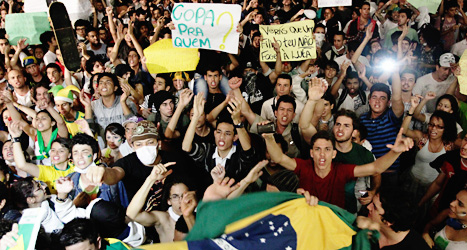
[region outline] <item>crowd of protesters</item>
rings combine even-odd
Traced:
[[[65,65],[53,31],[41,33],[39,45],[28,45],[23,38],[12,45],[4,29],[0,29],[0,206],[0,248],[15,245],[22,209],[40,208],[42,221],[35,249],[124,249],[141,245],[183,240],[196,222],[197,202],[234,198],[250,192],[297,192],[304,195],[311,206],[319,200],[338,206],[359,217],[359,226],[379,229],[381,235],[373,249],[467,249],[467,96],[461,93],[461,69],[459,61],[467,46],[467,7],[462,0],[442,0],[435,15],[425,7],[416,8],[406,0],[352,0],[352,6],[318,8],[318,0],[225,0],[221,4],[239,4],[242,8],[241,20],[237,28],[240,37],[237,54],[199,49],[200,60],[195,71],[152,74],[146,64],[148,60],[143,50],[159,40],[171,38],[173,0],[92,0],[92,12],[88,19],[80,19],[73,23],[81,64],[80,71],[72,72]],[[302,61],[281,61],[281,43],[273,42],[277,62],[267,63],[259,60],[262,38],[259,25],[276,25],[296,22],[314,19],[313,35],[318,57]],[[23,1],[9,0],[0,3],[1,27],[5,26],[5,15],[23,12]],[[195,0],[192,3],[219,3]]]

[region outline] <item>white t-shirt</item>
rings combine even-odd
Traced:
[[[342,64],[346,62],[347,62],[351,63],[351,59],[348,59],[346,55],[342,55],[342,56],[335,58],[334,60],[339,66],[340,69],[342,65]],[[367,67],[371,67],[370,66],[368,59],[366,57],[360,56],[358,60],[361,63]],[[354,64],[350,64],[350,68],[351,67],[353,71],[356,71],[353,65]]]
[[[43,56],[43,60],[46,66],[47,65],[50,63],[56,63],[54,62],[58,59],[57,58],[56,54],[52,52],[50,50]]]
[[[417,79],[416,83],[412,91],[413,95],[418,95],[425,96],[427,92],[432,91],[436,93],[436,98],[432,100],[428,101],[426,105],[428,113],[432,113],[435,111],[436,107],[435,107],[437,99],[442,95],[444,95],[451,84],[455,80],[455,76],[452,74],[445,80],[441,82],[436,81],[433,77],[433,73],[429,73]]]
[[[27,107],[29,107],[33,106],[33,104],[31,100],[31,93],[29,90],[26,95],[22,96],[13,91],[13,93],[17,98],[17,103]]]
[[[277,101],[275,98],[277,97],[272,97],[264,102],[262,106],[261,113],[261,117],[267,120],[272,121],[276,121],[276,119],[272,106],[273,104],[277,105]],[[296,108],[295,112],[296,114],[293,120],[294,123],[298,123],[300,115],[304,107],[303,103],[295,99],[296,104]]]
[[[343,103],[338,107],[338,111],[340,109],[345,109],[353,111],[356,111],[359,107],[363,105],[363,103],[358,95],[352,98],[350,95],[347,95]],[[338,102],[343,91],[343,89],[338,89],[339,97],[337,100],[336,98],[336,103]],[[368,98],[369,92],[369,91],[365,91],[365,94]]]

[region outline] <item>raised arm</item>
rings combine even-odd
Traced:
[[[204,111],[205,99],[204,101],[203,93],[199,93],[195,96],[193,106],[193,117],[192,117],[189,125],[185,134],[182,144],[182,150],[186,152],[190,152],[192,149],[192,145],[195,133],[197,123]]]
[[[185,108],[189,103],[193,97],[193,93],[192,91],[188,89],[184,89],[180,94],[180,96],[178,104],[176,109],[172,117],[169,122],[164,134],[166,138],[173,139],[171,138],[176,138],[180,137],[180,132],[176,130],[176,127],[178,123],[179,119],[182,114],[182,113]]]
[[[154,29],[154,34],[151,39],[150,41],[150,45],[151,44],[155,43],[158,39],[160,32],[164,26],[165,20],[165,16],[164,18],[163,16],[159,18],[156,23],[156,27]]]
[[[373,28],[374,24],[372,22],[371,24],[367,26],[366,30],[365,37],[362,42],[357,49],[353,55],[351,59],[352,63],[355,64],[358,60],[367,44],[369,42],[373,35]]]
[[[404,105],[402,99],[402,93],[401,82],[398,68],[392,72],[392,97],[391,99],[392,109],[394,113],[397,117],[401,117],[403,115],[404,109]]]
[[[411,99],[411,106],[409,110],[408,109],[408,113],[404,119],[401,127],[403,128],[404,134],[405,135],[414,139],[417,144],[418,140],[424,135],[421,131],[417,130],[413,130],[409,129],[410,122],[412,121],[412,117],[416,108],[419,104],[419,97],[417,96],[412,96]]]
[[[340,74],[337,80],[332,86],[330,92],[333,97],[337,100],[338,96],[339,96],[338,91],[340,88],[346,76],[348,67],[350,66],[350,62],[346,62],[342,64]]]
[[[321,98],[325,94],[326,88],[321,81],[317,78],[313,78],[309,83],[308,96],[308,100],[306,103],[300,116],[299,123],[300,129],[303,137],[307,143],[310,143],[311,137],[318,131],[312,123],[313,116],[315,107],[317,103]]]
[[[398,134],[394,145],[387,145],[387,147],[391,149],[388,153],[377,159],[373,162],[368,164],[356,166],[354,169],[354,176],[357,177],[371,176],[377,174],[381,174],[390,167],[399,156],[403,152],[410,150],[413,146],[413,140],[410,138],[403,138],[403,129],[401,128]]]
[[[13,141],[13,150],[14,160],[16,164],[16,167],[22,170],[35,177],[39,177],[40,171],[37,165],[30,163],[26,162],[26,161],[21,145],[21,143],[14,140]],[[9,131],[12,137],[13,138],[17,138],[21,136],[22,132],[19,121],[14,121],[9,124]]]
[[[417,95],[420,99],[421,97],[421,101],[414,111],[414,113],[413,117],[417,120],[424,122],[426,121],[426,115],[422,113],[421,112],[421,111],[428,101],[436,98],[436,93],[432,91],[428,91],[424,98],[418,95]]]
[[[230,94],[228,94],[223,102],[218,105],[213,109],[211,111],[208,115],[207,113],[206,119],[214,128],[215,126],[218,115],[227,107],[232,95]]]
[[[117,28],[117,32],[114,46],[112,48],[110,55],[110,60],[115,66],[121,64],[121,62],[119,58],[118,59],[118,54],[119,48],[121,44],[124,39],[123,30],[123,24],[119,24]]]
[[[84,93],[84,89],[82,89],[79,95],[80,99],[80,101],[83,105],[85,109],[85,119],[93,119],[93,113],[91,105],[91,99]]]
[[[256,182],[263,173],[262,170],[268,163],[268,161],[267,160],[263,160],[256,164],[256,166],[252,168],[247,176],[243,179],[240,182],[239,188],[228,195],[227,199],[232,199],[238,197],[243,194],[243,193],[248,186],[253,183]]]
[[[143,184],[134,196],[127,208],[126,215],[131,219],[145,226],[153,226],[157,224],[161,223],[161,219],[158,213],[164,213],[162,212],[156,213],[144,211],[143,208],[145,204],[146,198],[154,183],[159,182],[166,178],[172,172],[171,170],[167,171],[167,167],[176,163],[171,163],[163,164],[159,164],[153,167],[151,174],[148,176]]]
[[[13,57],[10,62],[11,67],[14,69],[21,70],[22,68],[21,64],[18,65],[20,55],[23,49],[24,49],[30,44],[25,44],[26,38],[24,38],[19,40],[18,40],[14,56]]]
[[[241,124],[240,109],[241,111],[241,100],[236,100],[238,99],[234,98],[229,102],[229,107],[227,107],[227,109],[231,115],[233,121],[236,126]],[[239,141],[244,151],[247,151],[251,149],[251,139],[249,135],[244,126],[240,127],[236,127],[237,134],[239,138]]]
[[[113,20],[113,7],[109,6],[110,7],[106,7],[106,12],[108,19],[109,26],[109,30],[111,34],[114,41],[117,41],[116,25]]]
[[[263,136],[265,140],[267,149],[271,157],[271,160],[282,166],[287,169],[294,171],[297,166],[296,161],[293,159],[289,157],[282,152],[280,147],[276,142],[274,138],[273,134],[265,133]]]
[[[58,129],[58,135],[62,138],[68,138],[69,133],[65,122],[61,116],[54,108],[52,102],[48,103],[50,104],[48,106],[45,102],[47,101],[43,100],[39,102],[42,102],[43,104],[41,105],[47,105],[46,109],[48,111],[55,121]]]
[[[130,95],[129,90],[124,88],[122,88],[123,93],[120,97],[120,104],[122,108],[124,116],[128,116],[134,113],[132,111],[129,107],[126,101]]]
[[[252,111],[250,107],[242,95],[240,89],[239,89],[242,83],[243,79],[238,77],[233,77],[228,81],[229,83],[229,87],[231,88],[232,92],[231,92],[237,100],[241,100],[241,113],[247,120],[250,125],[253,124],[256,118],[256,114]]]
[[[142,48],[135,36],[134,33],[134,29],[133,22],[130,18],[130,20],[128,24],[128,33],[130,36],[133,44],[136,50],[140,57],[141,58],[145,57],[144,56],[144,53]]]

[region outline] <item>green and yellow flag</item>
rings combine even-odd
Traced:
[[[233,200],[224,200],[212,202],[201,202],[198,207],[198,211],[195,225],[187,237],[186,241],[180,242],[150,245],[139,247],[143,249],[153,250],[162,249],[184,250],[203,249],[247,249],[270,250],[282,249],[286,250],[305,249],[371,249],[366,230],[359,231],[353,225],[357,217],[338,207],[320,201],[318,206],[310,207],[302,196],[291,193],[267,193],[263,192],[245,195]]]

